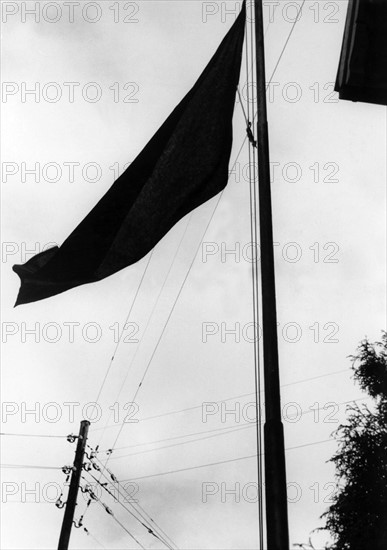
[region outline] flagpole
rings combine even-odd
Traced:
[[[256,59],[257,85],[257,108],[258,112],[257,133],[260,228],[262,300],[263,345],[264,367],[265,409],[264,443],[267,546],[268,550],[285,550],[289,549],[286,475],[283,428],[281,417],[277,325],[274,262],[270,174],[269,147],[266,96],[262,0],[254,0],[255,12]]]

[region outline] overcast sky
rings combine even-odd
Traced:
[[[120,481],[149,476],[137,481],[135,498],[181,549],[251,549],[257,547],[256,460],[247,457],[256,452],[251,403],[254,399],[249,208],[246,147],[237,159],[244,136],[244,119],[239,103],[235,108],[231,179],[214,213],[217,197],[178,223],[146,259],[98,283],[79,287],[52,298],[13,309],[20,282],[11,267],[54,243],[61,244],[122,171],[126,162],[131,162],[197,78],[238,14],[240,2],[174,1],[103,2],[2,2],[3,13],[2,286],[3,365],[2,369],[3,433],[62,435],[78,432],[80,419],[93,415],[92,407],[106,375],[89,439],[90,446],[108,450],[120,435],[108,466]],[[377,341],[385,324],[385,191],[386,109],[381,106],[339,101],[333,90],[341,47],[347,2],[307,1],[268,89],[280,362],[289,496],[290,544],[306,541],[329,504],[335,469],[327,461],[338,447],[327,439],[345,416],[345,401],[365,397],[352,380],[349,357],[364,336]],[[56,547],[63,515],[53,502],[66,477],[59,469],[2,469],[3,549],[51,549]],[[74,448],[66,439],[3,436],[1,464],[59,467],[72,463]],[[301,2],[264,2],[267,82],[277,62]],[[85,516],[84,525],[106,549],[137,548],[126,532],[94,502]],[[146,548],[163,548],[105,492],[99,496]],[[71,549],[99,548],[98,543],[79,529],[72,529]],[[139,422],[120,425],[149,363],[132,415]],[[150,364],[151,357],[202,238],[203,242]],[[110,370],[110,360],[144,272],[144,278]],[[328,533],[312,535],[317,549],[328,539]],[[85,511],[86,500],[80,492],[75,518]],[[246,76],[244,63],[240,87],[244,96]],[[190,470],[194,467],[234,459],[240,460]],[[226,434],[221,428],[242,428]],[[25,13],[36,4],[36,15]],[[25,92],[35,87],[36,96]]]

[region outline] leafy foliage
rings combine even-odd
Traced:
[[[365,405],[359,407],[356,403],[347,408],[348,416],[347,423],[339,426],[334,435],[339,443],[339,450],[330,460],[335,464],[337,487],[332,504],[322,517],[326,520],[325,528],[331,532],[334,542],[329,548],[333,550],[387,550],[387,333],[383,333],[382,341],[372,344],[365,340],[359,345],[357,355],[351,357],[353,361],[354,378],[359,384],[374,400],[372,410]]]

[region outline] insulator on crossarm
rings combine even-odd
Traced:
[[[65,502],[62,501],[60,496],[56,501],[55,504],[56,507],[60,509],[61,509],[65,506]]]
[[[80,486],[81,492],[84,493],[89,493],[91,488],[92,487],[88,484],[84,485],[86,486]]]
[[[83,518],[83,516],[82,515],[78,521],[77,523],[74,519],[73,522],[75,528],[79,528],[82,527],[83,523],[82,524]]]

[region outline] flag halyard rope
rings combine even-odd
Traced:
[[[258,239],[257,226],[258,222],[257,215],[257,194],[256,190],[257,178],[257,171],[255,150],[256,144],[256,140],[252,140],[248,131],[249,145],[248,149],[249,163],[249,195],[250,217],[250,227],[251,241],[255,250],[254,256],[254,260],[251,264],[253,320],[255,330],[258,330],[259,322],[258,261]],[[261,389],[261,377],[260,354],[259,340],[256,336],[254,339],[254,381],[255,391],[256,427],[257,467],[258,514],[259,530],[258,534],[259,540],[259,550],[263,550],[263,530],[264,526],[263,509],[263,467],[262,458],[263,454],[262,443],[262,436],[261,407],[260,399]],[[250,26],[250,33],[248,33],[246,28],[246,45],[247,107],[249,122],[250,133],[251,133],[250,110],[250,79],[249,75],[251,70],[252,83],[254,80],[254,59],[253,4],[251,1],[250,6],[250,24],[246,23],[246,27]],[[249,49],[250,47],[251,68],[249,64]],[[254,102],[254,110],[256,106]]]

